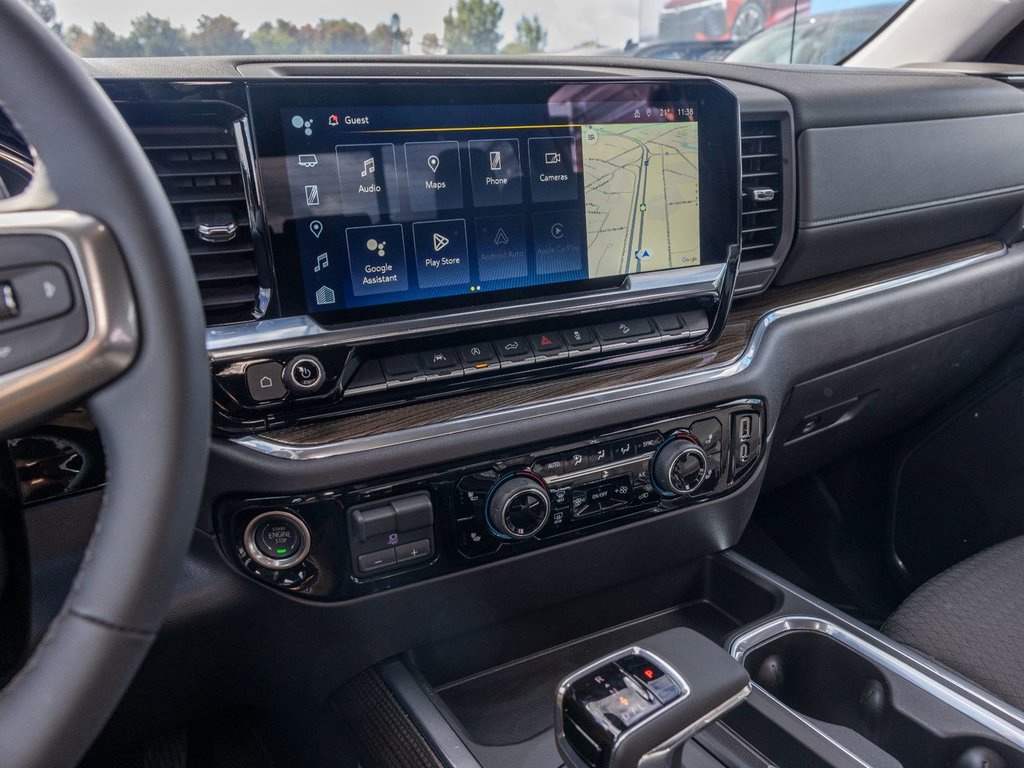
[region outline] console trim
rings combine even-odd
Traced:
[[[733,640],[728,651],[740,664],[746,654],[774,638],[793,632],[815,632],[826,635],[937,698],[953,709],[1010,742],[1018,749],[1024,750],[1024,729],[1010,721],[1020,719],[1009,710],[1007,704],[980,690],[968,691],[983,700],[999,714],[988,711],[967,697],[913,667],[894,655],[884,643],[870,641],[828,619],[808,615],[794,614],[779,617],[746,632]],[[956,682],[937,668],[929,666],[930,670],[944,681]],[[799,717],[800,713],[785,707]],[[772,695],[762,688],[766,695]],[[813,724],[807,723],[818,731]]]
[[[782,319],[861,299],[949,274],[1001,257],[1009,251],[1004,244],[993,241],[990,250],[966,258],[768,311],[758,320],[742,353],[730,363],[655,379],[642,383],[616,387],[500,410],[470,415],[448,421],[324,443],[298,445],[263,436],[249,435],[233,438],[232,443],[271,457],[293,460],[315,460],[343,456],[503,425],[556,413],[640,398],[729,378],[740,374],[750,367],[758,354],[772,325]]]
[[[378,670],[391,692],[403,707],[418,729],[448,768],[481,768],[480,764],[420,683],[401,659],[392,659],[379,664]]]

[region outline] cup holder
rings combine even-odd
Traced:
[[[746,668],[753,682],[831,739],[843,743],[844,732],[852,731],[892,757],[904,768],[1024,768],[1024,753],[1001,735],[954,705],[955,699],[931,692],[898,671],[901,663],[891,656],[888,663],[878,663],[886,653],[876,646],[867,651],[850,643],[844,631],[815,620],[790,620],[779,622],[777,633],[734,647],[734,653]],[[860,740],[852,737],[844,746],[850,747]]]

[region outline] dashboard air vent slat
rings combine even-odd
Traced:
[[[781,127],[778,121],[764,120],[760,121],[743,121],[741,128],[742,178],[742,252],[757,257],[769,256],[779,243],[782,229],[782,184]]]
[[[240,158],[234,134],[234,122],[239,116],[233,107],[220,102],[150,103],[143,105],[124,103],[119,105],[155,170],[176,213],[196,273],[208,326],[250,320],[255,316],[260,285]]]

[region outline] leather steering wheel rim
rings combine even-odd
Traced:
[[[204,344],[203,314],[193,271],[174,213],[145,155],[113,104],[76,57],[18,0],[0,0],[0,50],[5,51],[0,72],[0,104],[37,151],[43,167],[26,194],[0,204],[0,263],[4,254],[4,219],[23,215],[26,207],[42,214],[67,211],[97,222],[98,233],[117,246],[100,265],[100,281],[105,270],[126,272],[130,283],[134,359],[125,358],[123,370],[81,393],[104,441],[108,482],[98,522],[74,583],[60,613],[23,668],[0,693],[0,765],[21,768],[75,766],[109,718],[150,647],[168,605],[190,541],[204,483],[210,431],[210,383]],[[55,398],[50,409],[69,405]]]

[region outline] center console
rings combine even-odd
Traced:
[[[763,768],[794,765],[816,768],[913,768],[1007,768],[1024,765],[1024,718],[987,693],[929,660],[901,646],[735,554],[715,555],[569,602],[422,647],[381,664],[339,691],[335,706],[348,717],[358,708],[380,711],[386,698],[411,728],[407,738],[436,754],[440,764],[463,768],[539,768],[671,765],[675,768]],[[372,760],[389,739],[378,732],[366,759]]]
[[[655,80],[463,80],[356,82],[288,79],[249,86],[258,190],[273,266],[276,318],[209,329],[218,428],[225,433],[249,432],[346,413],[596,368],[707,347],[720,335],[733,293],[739,252],[741,196],[739,114],[736,96],[714,80],[683,77]],[[775,193],[751,177],[741,193],[766,199]]]

